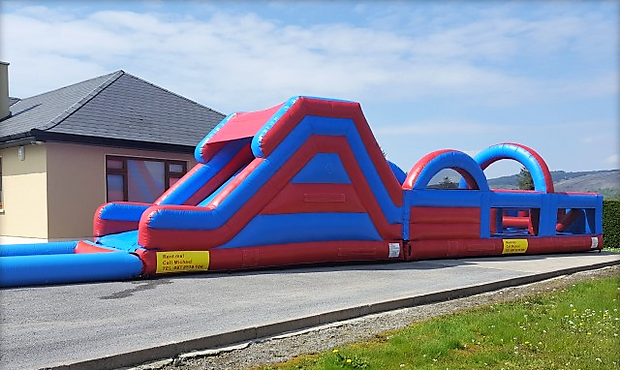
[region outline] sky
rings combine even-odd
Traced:
[[[278,104],[293,96],[303,95],[359,101],[376,138],[389,159],[407,171],[427,153],[444,148],[458,149],[473,156],[490,145],[502,142],[517,142],[531,147],[543,157],[551,170],[580,171],[620,168],[619,58],[620,52],[620,1],[293,1],[192,1],[188,0],[68,1],[0,0],[0,60],[9,62],[10,96],[24,98],[119,70],[124,71],[225,114],[264,109]],[[520,163],[504,159],[490,166],[484,173],[490,178],[519,172]]]

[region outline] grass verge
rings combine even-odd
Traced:
[[[563,289],[542,295],[532,296],[516,302],[491,305],[435,318],[414,324],[404,329],[379,335],[369,341],[353,344],[324,353],[307,356],[301,356],[282,364],[268,366],[261,369],[407,369],[573,369],[620,369],[620,276],[578,283]]]

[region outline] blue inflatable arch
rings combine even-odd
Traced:
[[[545,193],[554,193],[553,181],[548,168],[541,156],[529,147],[520,144],[510,143],[501,143],[490,147],[476,155],[474,159],[479,165],[482,170],[484,170],[493,163],[503,159],[511,159],[516,161],[525,166],[532,176],[535,189],[533,190]],[[462,181],[460,186],[464,185]]]
[[[489,191],[487,180],[481,168],[475,160],[465,153],[455,150],[438,150],[429,154],[424,157],[414,165],[403,185],[403,188],[419,190],[425,189],[428,184],[437,173],[443,169],[451,168],[463,176],[463,180],[470,189],[475,189]]]

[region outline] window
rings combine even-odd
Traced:
[[[2,182],[2,159],[0,156],[0,210],[3,210],[3,199]]]
[[[128,201],[150,203],[154,202],[160,195],[182,177],[187,171],[187,163],[183,161],[139,158],[112,156],[106,156],[106,178],[107,202],[118,201]]]

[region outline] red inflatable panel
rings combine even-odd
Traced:
[[[472,207],[411,207],[409,233],[409,240],[440,239],[475,239],[480,238],[480,208]]]
[[[376,261],[389,259],[389,248],[387,242],[379,241],[336,241],[332,242],[321,242],[288,244],[243,248],[215,249],[210,252],[210,263],[209,270],[221,271],[270,267],[279,267],[289,265],[345,261]]]
[[[75,250],[76,254],[97,253],[115,252],[115,250],[114,249],[106,248],[101,248],[81,240],[77,244]]]
[[[113,203],[105,203],[98,207],[93,218],[93,233],[94,237],[98,237],[110,234],[123,232],[138,229],[138,221],[117,220],[111,219],[102,219],[101,215],[105,208],[109,206]],[[145,203],[129,202],[118,202],[118,204],[130,206],[134,205],[139,206],[149,206]]]
[[[502,239],[489,239],[447,240],[422,240],[410,242],[410,253],[407,260],[416,260],[438,258],[495,255],[501,254],[502,248]]]
[[[284,104],[279,104],[279,105],[260,111],[241,113],[235,113],[221,129],[211,138],[209,140],[207,144],[229,141],[244,138],[249,138],[254,136],[263,126],[280,108]]]
[[[463,224],[459,223],[440,224],[436,223],[417,223],[415,224],[411,224],[410,229],[410,240],[439,239],[476,239],[480,238],[480,224],[470,223]]]
[[[93,224],[93,235],[96,237],[128,231],[138,229],[139,221],[129,221],[107,220],[103,220],[96,217]]]
[[[351,184],[288,184],[260,213],[264,215],[279,214],[308,213],[324,213],[328,212],[347,213],[363,213],[365,210],[354,188]]]
[[[480,208],[476,207],[410,207],[410,224],[417,223],[473,223],[480,224]]]
[[[157,266],[157,262],[156,251],[146,250],[138,248],[136,252],[143,264],[143,268],[142,273],[146,275],[155,274]]]
[[[602,236],[577,236],[561,237],[551,237],[503,239],[499,238],[470,240],[459,239],[451,240],[427,240],[411,241],[407,260],[416,260],[436,258],[487,256],[510,254],[538,254],[572,252],[598,250],[603,249]],[[512,250],[506,246],[515,243],[520,247]]]
[[[559,222],[557,223],[556,227],[556,231],[561,232],[565,231],[568,227],[569,227],[581,216],[581,212],[579,210],[575,209],[571,209],[569,213],[565,215],[558,215]]]
[[[323,242],[294,243],[277,245],[269,245],[239,248],[214,249],[209,251],[208,264],[202,271],[226,271],[287,266],[288,265],[311,264],[333,262],[351,262],[397,260],[404,260],[405,258],[402,242],[398,241],[389,242],[383,241],[331,241]],[[139,249],[136,251],[144,265],[142,273],[148,275],[157,273],[158,264],[157,255],[159,251]]]
[[[209,162],[226,144],[225,142],[220,142],[222,143],[214,143],[209,145],[205,145],[201,148],[200,152],[200,156],[199,163],[203,163],[204,164]]]
[[[529,217],[507,216],[503,216],[502,226],[506,227],[525,228],[529,228],[530,224],[530,219]]]

